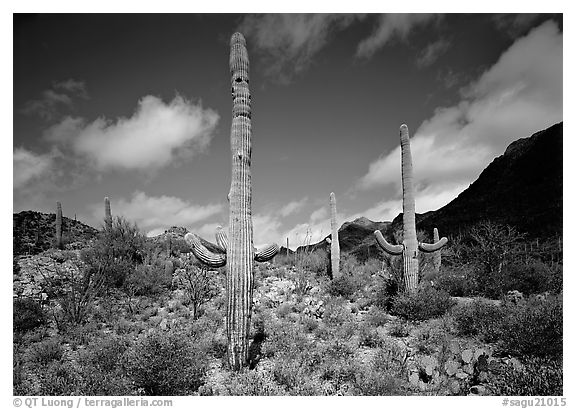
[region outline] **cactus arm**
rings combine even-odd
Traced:
[[[223,230],[222,226],[218,226],[216,232],[215,237],[216,235],[216,244],[225,252],[227,252],[228,246],[228,238],[225,231]]]
[[[255,251],[254,258],[255,261],[259,262],[263,262],[271,260],[279,251],[280,250],[277,244],[273,243],[264,247],[260,250]]]
[[[186,242],[191,246],[192,252],[199,261],[208,266],[214,268],[223,267],[226,263],[226,254],[217,254],[210,251],[202,244],[199,238],[195,234],[191,233],[186,233],[185,238]]]
[[[391,255],[401,255],[403,251],[404,247],[403,245],[393,245],[387,242],[382,233],[378,230],[377,229],[374,233],[377,242],[384,251]]]
[[[419,243],[418,246],[419,250],[420,250],[427,253],[431,253],[440,250],[448,241],[447,237],[442,237],[441,239],[436,242],[431,244],[427,243]]]

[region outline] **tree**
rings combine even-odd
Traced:
[[[192,306],[193,318],[196,319],[200,316],[200,307],[215,297],[219,292],[214,279],[214,272],[209,270],[207,267],[195,261],[194,257],[190,255],[184,256],[180,258],[181,268],[176,269],[175,274],[174,281],[178,287],[184,290],[191,306]]]

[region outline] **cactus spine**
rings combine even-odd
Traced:
[[[216,233],[217,246],[226,254],[213,253],[204,246],[196,235],[189,233],[184,238],[190,243],[194,255],[202,262],[212,267],[227,265],[227,306],[226,323],[228,347],[228,363],[232,369],[238,370],[247,363],[248,353],[248,339],[252,308],[254,261],[268,261],[280,250],[276,244],[269,245],[260,251],[253,248],[253,227],[251,215],[252,190],[250,169],[251,163],[251,98],[249,88],[249,63],[246,42],[242,34],[234,33],[231,38],[230,66],[233,104],[231,134],[232,180],[229,195],[229,215],[230,241],[226,236],[223,230],[219,228]]]
[[[438,272],[440,271],[441,261],[441,251],[440,249],[437,251],[433,252],[433,265],[434,271]],[[437,242],[440,240],[439,233],[437,228],[433,228],[433,242]]]
[[[105,207],[105,224],[107,231],[111,231],[112,227],[112,219],[111,212],[110,201],[108,197],[105,197],[104,201]]]
[[[57,204],[56,215],[55,225],[56,233],[56,248],[61,249],[62,249],[63,245],[62,238],[62,210],[61,203],[57,201],[56,206]]]
[[[340,268],[340,251],[338,233],[337,211],[335,194],[332,192],[330,195],[331,221],[331,242],[330,244],[331,248],[330,253],[332,273],[332,278],[334,279],[339,277],[340,273],[339,266]]]
[[[403,205],[403,245],[392,245],[387,242],[380,231],[375,231],[376,239],[379,245],[390,255],[402,255],[403,259],[404,287],[407,292],[416,292],[418,285],[419,272],[418,251],[423,251],[428,253],[437,251],[447,243],[447,239],[444,237],[433,244],[421,243],[417,243],[415,216],[415,204],[413,182],[413,172],[409,133],[407,125],[403,124],[400,128],[401,158]]]

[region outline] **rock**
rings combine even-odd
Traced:
[[[419,376],[417,372],[412,372],[409,376],[409,381],[412,386],[418,386],[420,381]]]
[[[460,346],[458,341],[456,340],[451,340],[450,343],[449,348],[452,353],[456,355],[459,355],[460,353]]]
[[[463,361],[464,362],[467,364],[471,362],[472,362],[473,356],[473,352],[471,349],[467,349],[463,351],[462,352],[461,356]]]
[[[461,390],[460,383],[456,380],[451,380],[448,385],[449,389],[452,394],[459,394]]]
[[[463,371],[468,374],[471,375],[474,373],[474,369],[473,365],[469,364],[466,365],[462,367]]]
[[[469,377],[469,374],[466,373],[461,370],[460,370],[455,374],[456,378],[461,379],[465,379]]]
[[[452,360],[448,361],[447,361],[445,365],[445,369],[448,376],[454,376],[458,370],[459,368],[459,364],[456,362]]]
[[[168,322],[167,318],[162,318],[162,319],[159,325],[160,329],[164,331],[168,329]]]
[[[470,393],[475,395],[484,396],[488,394],[487,388],[485,386],[481,385],[475,385],[470,388]]]

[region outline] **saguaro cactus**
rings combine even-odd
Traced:
[[[55,241],[56,239],[56,248],[61,249],[62,249],[63,245],[62,236],[62,207],[60,201],[55,204],[57,205],[56,214],[55,226],[56,232],[56,236]]]
[[[390,255],[402,255],[403,259],[404,285],[407,292],[413,292],[417,290],[419,276],[418,251],[431,252],[437,251],[447,243],[447,239],[444,237],[433,244],[421,243],[417,243],[415,216],[415,204],[413,182],[413,177],[412,160],[410,146],[410,141],[408,128],[404,123],[400,128],[401,158],[403,202],[403,245],[392,245],[386,241],[380,231],[375,231],[376,240],[381,247]]]
[[[253,225],[251,215],[252,190],[250,169],[251,163],[251,98],[249,90],[249,63],[245,40],[242,34],[234,33],[231,38],[230,65],[233,101],[231,135],[232,179],[229,195],[229,212],[230,242],[222,229],[217,229],[216,236],[217,246],[225,253],[216,253],[207,249],[196,235],[189,233],[184,237],[190,245],[195,256],[202,262],[211,267],[219,267],[227,265],[227,308],[226,323],[228,347],[228,361],[231,368],[238,370],[247,363],[248,353],[248,343],[252,306],[253,284],[253,261],[268,261],[280,250],[276,244],[269,245],[259,252],[253,246]]]
[[[110,201],[108,197],[105,197],[104,201],[105,207],[105,225],[108,231],[111,231],[112,227],[112,219],[111,212]]]
[[[433,265],[434,271],[438,272],[440,271],[441,263],[441,251],[440,249],[434,252],[433,253]],[[437,228],[433,228],[433,242],[437,242],[440,240],[439,233]]]
[[[331,221],[331,239],[329,243],[331,247],[330,252],[332,275],[333,279],[338,278],[340,274],[339,270],[340,264],[340,251],[338,233],[338,229],[336,201],[335,194],[332,192],[330,195]]]

